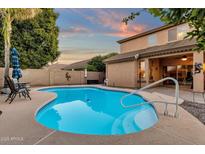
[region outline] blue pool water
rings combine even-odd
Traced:
[[[159,120],[152,105],[148,104],[143,105],[135,108],[125,109],[121,106],[120,101],[121,97],[127,94],[126,92],[123,92],[107,90],[96,88],[82,87],[80,88],[49,88],[40,90],[40,91],[53,92],[57,94],[57,98],[43,107],[37,112],[36,117],[36,121],[48,128],[60,131],[81,134],[109,135],[119,135],[132,133],[139,132],[145,129],[153,126]],[[124,104],[129,105],[145,102],[143,98],[137,95],[131,95],[124,100]]]

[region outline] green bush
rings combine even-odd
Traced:
[[[117,55],[117,53],[112,53],[108,54],[104,56],[97,56],[91,59],[88,63],[86,67],[88,71],[92,71],[105,72],[105,67],[106,67],[104,62],[103,62],[104,60],[113,56]]]
[[[59,30],[57,26],[56,25],[56,21],[58,17],[58,14],[54,12],[54,9],[42,9],[42,12],[36,17],[32,19],[24,21],[14,21],[12,27],[11,47],[14,47],[18,50],[20,54],[20,58],[21,68],[25,69],[26,68],[40,68],[44,66],[49,62],[53,61],[58,57],[60,53],[58,50],[58,36]],[[0,66],[4,66],[4,44],[2,34],[0,34]],[[1,26],[0,24],[0,32],[1,30],[2,24]]]

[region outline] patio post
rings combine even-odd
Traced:
[[[150,73],[148,72],[150,72],[149,63],[149,59],[147,57],[145,60],[145,77],[146,85],[150,84],[149,83],[149,77]]]
[[[204,75],[203,70],[204,56],[204,52],[202,51],[200,52],[194,52],[193,55],[193,66],[194,70],[193,77],[193,91],[196,92],[204,92]],[[201,63],[201,71],[196,72],[196,65],[200,65]]]
[[[136,86],[137,88],[141,88],[141,82],[140,69],[140,61],[138,60],[136,60]]]

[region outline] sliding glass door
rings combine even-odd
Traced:
[[[193,66],[191,65],[178,65],[174,66],[163,66],[163,78],[166,77],[172,77],[178,80],[179,82],[179,84],[184,85],[191,85],[192,81],[192,74]],[[174,83],[170,81],[168,81],[163,84],[171,85]]]

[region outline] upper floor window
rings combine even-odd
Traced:
[[[169,30],[168,31],[168,42],[175,41],[177,40],[177,28],[173,28]]]
[[[168,30],[168,42],[170,42],[178,40],[183,40],[185,36],[186,36],[188,31],[189,31],[189,26],[186,24],[182,25],[181,25]]]
[[[156,34],[155,34],[148,36],[148,45],[151,46],[158,44],[157,43],[157,39]]]
[[[186,23],[185,25],[178,26],[177,29],[177,39],[179,40],[183,40],[185,36],[186,36],[188,31],[189,31],[189,27]]]

